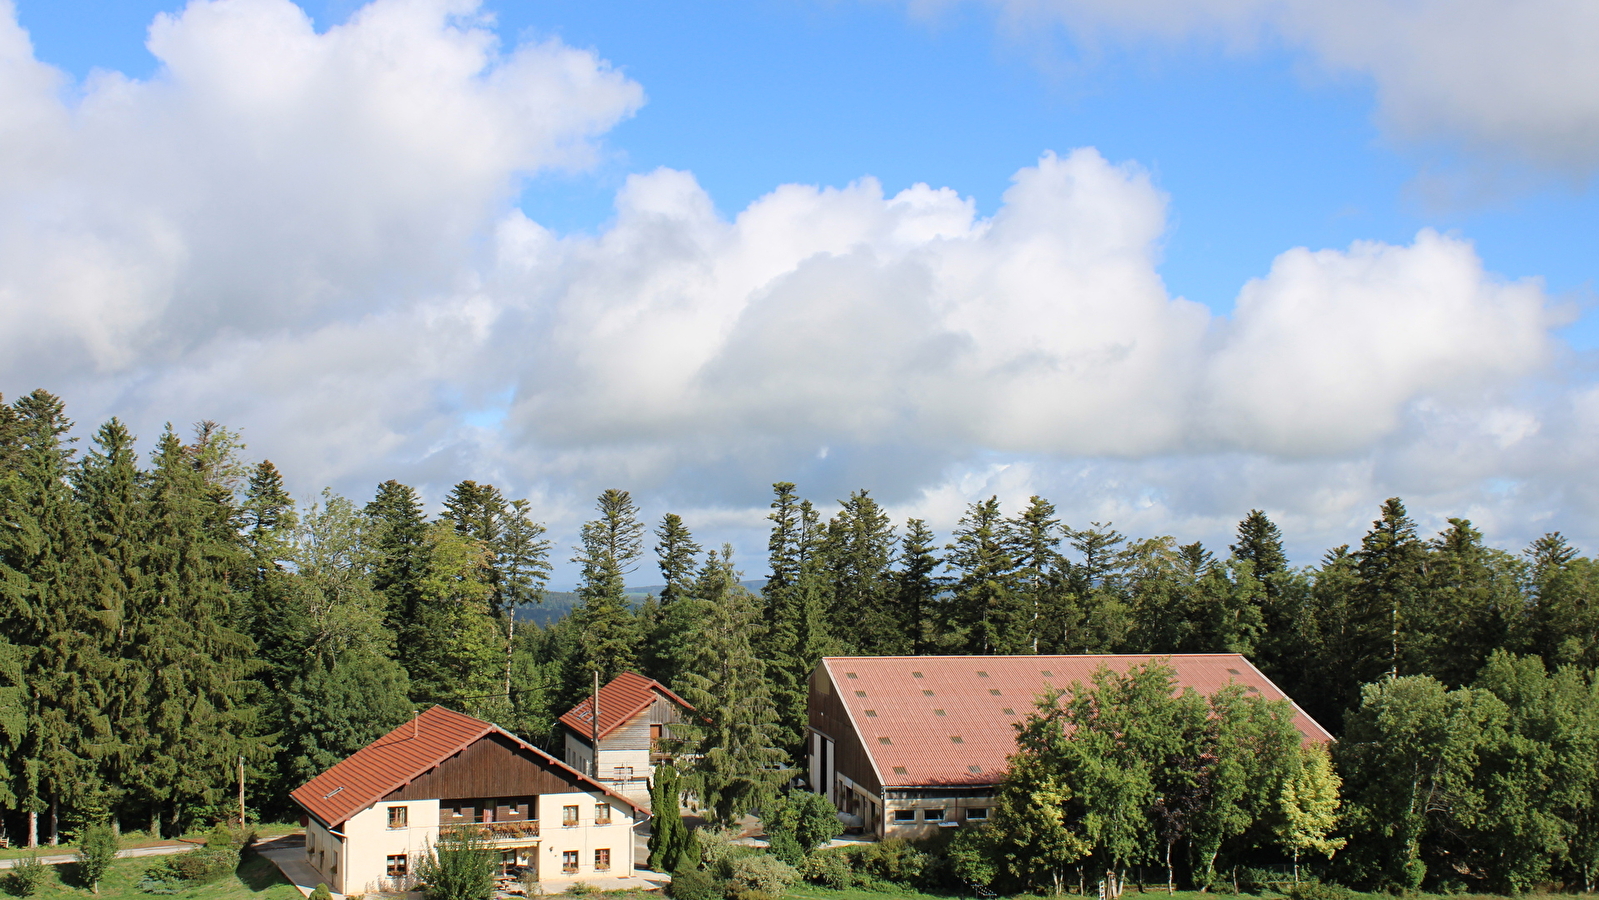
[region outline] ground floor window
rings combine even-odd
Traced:
[[[914,822],[916,818],[915,810],[908,810],[902,809],[894,811],[894,822],[901,823]]]
[[[577,873],[578,869],[578,861],[579,855],[578,851],[563,851],[562,856],[562,873],[571,874]]]
[[[944,820],[944,809],[926,809],[922,811],[923,815],[923,821],[930,822],[936,822]]]
[[[388,877],[394,878],[403,877],[408,874],[408,855],[400,854],[402,855],[388,855],[386,858],[386,873]]]
[[[594,867],[596,872],[610,871],[610,850],[606,848],[594,850]]]
[[[971,808],[966,811],[966,819],[969,821],[986,821],[989,817],[989,808]]]

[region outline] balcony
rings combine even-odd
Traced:
[[[483,823],[475,823],[441,826],[440,833],[446,835],[475,830],[487,840],[494,841],[527,838],[535,838],[540,836],[539,823],[536,819],[529,821],[518,821]]]

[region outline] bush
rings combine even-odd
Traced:
[[[238,868],[240,855],[237,850],[230,848],[214,848],[207,846],[170,857],[172,869],[181,880],[194,884],[203,884],[213,882],[234,872]]]
[[[325,883],[318,883],[315,889],[309,896],[308,900],[332,900],[332,895],[330,890]]]
[[[1348,887],[1334,883],[1325,883],[1315,880],[1310,880],[1287,886],[1284,893],[1288,900],[1351,900],[1353,893]]]
[[[931,857],[903,839],[891,838],[867,847],[861,854],[859,868],[875,880],[905,887],[917,887],[930,867]]]
[[[837,890],[843,890],[858,886],[852,858],[847,850],[817,851],[806,859],[800,868],[800,873],[806,881]]]
[[[493,893],[498,854],[485,843],[482,834],[475,829],[465,828],[442,835],[418,865],[418,875],[425,884],[423,891],[427,900],[487,900]]]
[[[6,880],[6,891],[18,897],[28,897],[37,892],[49,874],[47,866],[39,860],[37,853],[20,858],[10,870]]]
[[[798,873],[794,867],[771,854],[757,853],[736,858],[732,862],[727,885],[727,895],[735,900],[762,900],[750,894],[759,894],[780,897],[787,888],[798,880]]]
[[[76,863],[76,874],[79,880],[94,893],[98,893],[98,884],[115,859],[120,846],[120,839],[108,825],[98,824],[87,827],[80,837]]]
[[[708,873],[694,868],[676,873],[668,886],[667,895],[675,900],[720,900],[723,892],[721,883]]]

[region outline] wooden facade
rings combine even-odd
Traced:
[[[385,802],[417,799],[472,800],[470,807],[475,814],[479,808],[476,799],[505,799],[584,790],[577,780],[545,764],[503,735],[489,734],[441,762],[437,766],[382,798]],[[496,803],[497,808],[509,812],[503,803]]]
[[[883,805],[883,787],[881,779],[838,692],[849,687],[835,685],[825,667],[818,666],[810,676],[808,710],[812,789],[827,796],[841,812],[860,817],[866,830],[872,831],[881,820]]]

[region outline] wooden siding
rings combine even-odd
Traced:
[[[882,785],[872,766],[871,758],[851,723],[845,708],[832,684],[824,667],[819,666],[810,677],[808,712],[810,727],[834,741],[834,771],[849,778],[870,792],[882,796]],[[820,786],[825,792],[832,790],[830,786]]]
[[[540,760],[517,747],[508,739],[498,734],[489,734],[441,762],[438,766],[382,798],[388,801],[424,799],[485,798],[513,798],[544,794],[587,790],[576,779],[548,767]]]
[[[602,752],[650,749],[650,725],[670,726],[681,721],[680,711],[675,703],[657,694],[652,704],[600,740]],[[587,735],[581,735],[581,740],[586,745],[590,743]],[[670,727],[665,732],[670,736]]]

